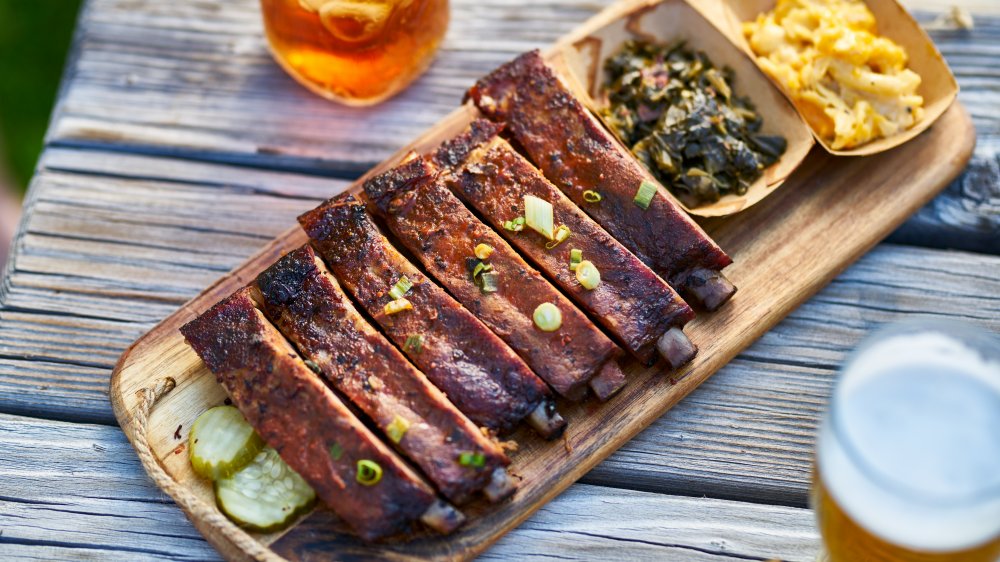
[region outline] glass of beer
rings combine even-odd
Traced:
[[[272,53],[279,64],[296,80],[317,94],[341,103],[357,106],[376,104],[401,91],[428,68],[447,29],[449,18],[448,0],[261,0],[264,27]]]
[[[819,433],[812,499],[828,560],[835,562],[880,561],[994,561],[1000,559],[1000,344],[995,336],[963,324],[922,321],[895,326],[866,341],[844,365]]]

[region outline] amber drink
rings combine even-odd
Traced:
[[[916,323],[893,328],[864,345],[845,366],[819,433],[812,503],[830,562],[859,562],[990,562],[1000,559],[1000,345],[994,337],[961,325]]]
[[[266,34],[274,57],[291,76],[317,94],[345,104],[361,106],[375,104],[401,91],[428,67],[447,29],[449,17],[448,0],[260,0]]]

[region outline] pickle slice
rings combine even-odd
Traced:
[[[241,526],[260,532],[271,532],[283,529],[298,515],[311,507],[315,499],[315,492],[301,477],[284,462],[273,448],[267,447],[258,453],[251,463],[229,477],[217,480],[215,484],[216,499],[219,507],[228,517]]]
[[[215,480],[231,475],[248,464],[264,446],[264,442],[256,433],[237,408],[230,406],[220,406],[209,409],[199,416],[192,426],[189,437],[189,447],[190,461],[195,471],[202,476]]]

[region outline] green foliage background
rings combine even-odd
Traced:
[[[55,99],[81,0],[0,0],[0,144],[2,148],[0,164],[8,168],[15,186],[23,190],[32,176]]]

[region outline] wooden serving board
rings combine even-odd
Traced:
[[[755,206],[736,215],[700,221],[707,231],[735,260],[725,273],[739,289],[733,300],[715,313],[699,315],[685,330],[700,351],[694,361],[679,372],[664,374],[659,366],[647,370],[636,364],[628,366],[629,385],[609,402],[559,403],[560,411],[570,424],[563,439],[547,443],[523,427],[510,437],[520,443],[510,470],[522,480],[514,498],[495,506],[477,502],[461,508],[470,521],[449,537],[426,534],[370,545],[349,534],[329,510],[318,509],[282,535],[260,535],[259,539],[276,553],[290,559],[367,558],[465,560],[475,556],[528,517],[656,419],[882,239],[948,184],[970,159],[975,140],[974,129],[965,108],[955,102],[930,129],[908,143],[881,154],[859,158],[835,157],[816,147],[783,186]],[[154,454],[171,477],[213,504],[210,485],[191,471],[186,449],[188,428],[200,412],[225,400],[225,392],[182,338],[177,328],[248,282],[283,254],[307,241],[303,231],[293,227],[140,338],[122,356],[111,378],[110,395],[116,418],[133,444],[136,433],[133,413],[138,401],[136,393],[162,377],[172,377],[178,385],[157,404],[150,417],[149,438]],[[465,105],[368,175],[384,170],[410,150],[425,152],[464,128],[476,111]],[[202,520],[191,520],[220,552],[232,560],[246,555],[222,537],[208,531]],[[359,192],[361,179],[350,188]]]

